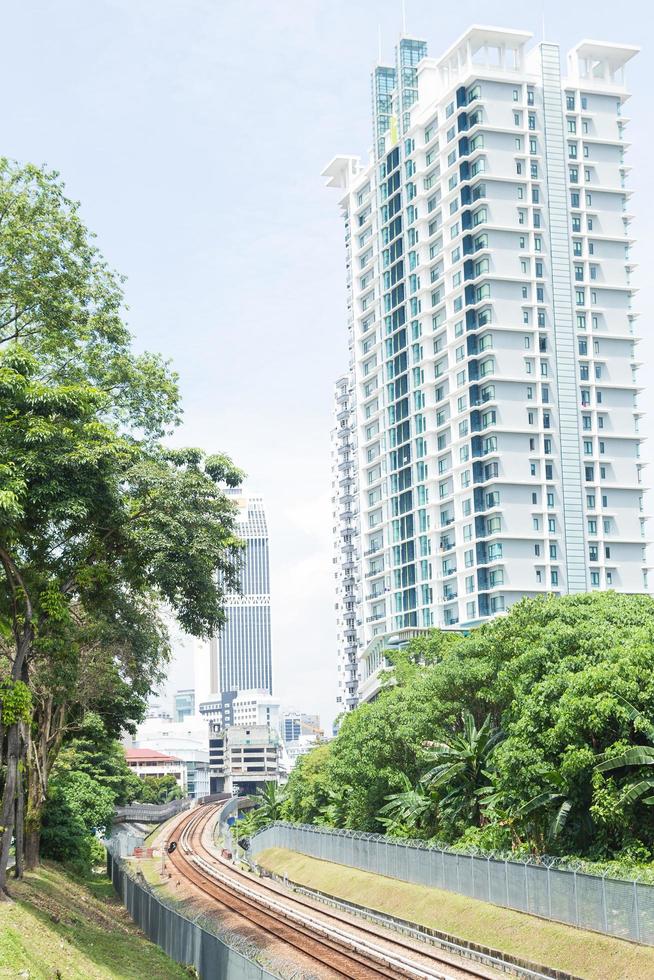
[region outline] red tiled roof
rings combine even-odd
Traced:
[[[182,762],[179,758],[175,757],[147,748],[125,748],[125,755],[128,762],[150,761],[167,762]]]

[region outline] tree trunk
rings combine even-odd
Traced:
[[[0,816],[0,900],[7,894],[7,868],[14,827],[16,794],[18,783],[18,772],[21,749],[21,722],[17,720],[7,727],[7,749],[5,779]],[[16,655],[12,668],[11,679],[15,681],[23,679],[28,656],[33,642],[33,629],[31,623],[31,605],[28,604],[26,622],[17,644]]]
[[[26,870],[33,870],[37,868],[40,862],[40,840],[43,806],[43,795],[37,766],[28,763],[27,774],[27,808],[25,824],[25,864]]]
[[[4,788],[0,821],[2,832],[0,839],[0,899],[4,897],[7,892],[7,867],[14,826],[15,804],[18,774],[18,765],[20,750],[20,734],[18,722],[8,727],[7,746],[7,758]]]
[[[24,869],[24,840],[25,788],[24,784],[25,760],[25,731],[20,739],[20,753],[17,777],[15,812],[15,855],[14,876],[17,880],[23,877]]]
[[[34,870],[40,864],[40,844],[43,810],[46,799],[50,771],[57,757],[63,740],[66,711],[66,704],[54,707],[52,694],[37,698],[31,728],[36,733],[34,739],[28,730],[27,755],[27,809],[25,821],[25,862],[26,870]]]

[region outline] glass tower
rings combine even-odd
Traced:
[[[269,567],[269,541],[263,501],[260,496],[249,495],[239,488],[225,491],[238,505],[238,535],[246,544],[241,567],[239,593],[229,593],[226,599],[227,621],[223,630],[212,644],[212,686],[217,694],[235,691],[258,689],[272,693],[272,664]]]

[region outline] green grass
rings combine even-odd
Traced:
[[[10,883],[14,902],[0,902],[0,977],[27,977],[32,980],[123,980],[179,980],[190,975],[186,969],[174,963],[139,931],[115,896],[109,879],[104,875],[82,881],[49,862],[36,872],[26,875],[24,882]]]
[[[287,875],[290,880],[352,902],[424,925],[452,935],[518,956],[538,964],[556,968],[587,980],[643,980],[654,976],[654,949],[556,923],[441,890],[407,883],[321,860],[279,848],[271,848],[258,855],[258,863],[274,872]]]

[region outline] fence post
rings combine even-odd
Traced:
[[[506,902],[506,907],[511,907],[510,902],[509,895],[508,872],[508,860],[509,859],[505,858],[505,880]]]
[[[524,865],[525,876],[524,874],[525,880],[525,885],[526,907],[526,911],[528,912],[530,911],[529,892],[529,887],[527,869],[527,864],[525,861]]]
[[[489,854],[487,857],[487,877],[488,897],[488,901],[491,902],[491,883],[490,862],[491,858]]]
[[[573,872],[574,893],[575,911],[575,925],[578,926],[579,924],[578,893],[577,884],[577,872],[576,867]]]
[[[452,890],[447,887],[446,881],[445,870],[445,852],[442,847],[440,850],[441,855],[442,875],[442,887],[448,890]]]
[[[605,884],[606,876],[602,874],[602,906],[603,916],[604,932],[608,934],[608,916],[606,896],[606,891]]]
[[[639,910],[638,891],[637,883],[634,879],[633,885],[634,889],[634,909],[635,927],[636,939],[639,943],[641,941],[640,920]]]
[[[548,864],[547,869],[547,886],[548,908],[548,914],[550,919],[552,919],[552,911],[551,888],[551,868]]]

